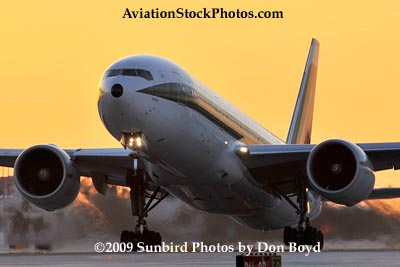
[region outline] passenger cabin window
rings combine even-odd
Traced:
[[[106,78],[109,77],[120,76],[118,75],[127,76],[140,77],[145,79],[149,81],[152,80],[154,80],[152,75],[150,71],[145,70],[141,69],[112,69],[107,72],[105,76]]]

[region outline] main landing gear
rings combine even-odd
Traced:
[[[324,237],[322,232],[313,227],[309,225],[309,221],[307,219],[306,228],[298,226],[297,228],[288,227],[290,226],[284,228],[284,242],[286,246],[288,246],[293,242],[297,244],[297,246],[302,245],[310,245],[315,246],[319,244],[321,250],[323,249],[324,241]]]
[[[160,190],[159,186],[152,194],[147,194],[145,183],[145,172],[142,170],[128,170],[126,178],[131,190],[130,195],[132,212],[133,216],[137,216],[137,224],[134,231],[122,231],[120,239],[121,243],[132,243],[133,247],[132,251],[137,251],[138,247],[137,246],[139,242],[143,242],[143,245],[161,245],[161,237],[160,233],[148,229],[145,218],[152,209],[158,205],[161,201],[167,197],[168,193],[164,193],[159,197]],[[146,202],[146,198],[148,198],[147,204]],[[156,200],[154,204],[154,200]]]
[[[287,247],[293,242],[299,245],[310,245],[315,246],[319,244],[321,251],[324,245],[324,238],[323,233],[319,230],[311,226],[309,219],[307,216],[307,206],[308,200],[305,182],[305,179],[299,179],[299,189],[297,194],[297,198],[298,206],[294,203],[286,196],[284,196],[287,201],[296,209],[299,215],[299,222],[297,228],[287,227],[284,228],[284,242]]]

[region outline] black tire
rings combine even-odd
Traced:
[[[150,231],[151,241],[150,241],[152,245],[161,245],[161,237],[160,233],[154,231]]]
[[[141,234],[138,234],[138,242],[143,242],[145,246],[146,245],[150,245],[149,242],[150,238],[149,237],[149,231],[145,229]]]
[[[161,234],[157,232],[155,234],[155,245],[161,245],[162,241]]]
[[[130,242],[129,237],[129,233],[131,232],[127,231],[122,231],[120,238],[120,242],[122,243],[126,243],[125,244],[129,242]]]
[[[312,226],[308,226],[305,228],[304,235],[304,243],[307,245],[315,245],[316,243],[316,238],[317,232],[316,228],[310,227]]]
[[[137,233],[130,231],[128,236],[129,240],[132,244],[132,252],[136,252],[138,249],[137,245],[140,240],[139,239],[139,235]]]
[[[294,241],[292,242],[295,242],[297,246],[301,245],[305,245],[305,231],[303,230],[298,230],[296,229],[294,236]]]
[[[120,239],[121,243],[132,243],[133,247],[132,248],[132,252],[136,252],[138,249],[137,245],[139,242],[143,242],[145,246],[146,245],[150,245],[152,246],[157,245],[161,245],[161,237],[160,233],[153,231],[143,230],[145,231],[141,234],[130,231],[124,231],[121,233],[121,237]]]
[[[151,246],[157,245],[161,245],[161,238],[160,234],[154,231],[145,231],[144,233],[143,231],[142,242],[143,242],[147,245],[153,245]]]
[[[296,229],[294,229],[291,227],[288,226],[284,228],[284,244],[288,247],[290,242],[295,242],[295,233]]]

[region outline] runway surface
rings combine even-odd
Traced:
[[[84,267],[91,266],[114,266],[118,267],[127,266],[143,266],[147,267],[160,266],[235,266],[235,253],[223,253],[219,254],[201,253],[151,253],[144,254],[140,253],[128,254],[98,254],[76,253],[59,254],[55,253],[41,254],[43,253],[29,254],[17,254],[0,254],[0,266],[61,266],[65,267],[74,266]],[[332,266],[355,267],[400,266],[400,251],[356,251],[354,252],[324,252],[311,254],[307,257],[299,253],[282,253],[282,267],[301,266],[322,266],[327,267]]]

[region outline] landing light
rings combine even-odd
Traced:
[[[136,150],[140,149],[143,145],[142,137],[142,133],[140,132],[136,132],[132,133],[122,133],[121,141],[120,141],[121,143],[125,148],[128,147],[131,149]]]
[[[129,141],[128,146],[131,147],[133,146],[134,138],[132,137],[128,139],[130,140]]]
[[[249,153],[249,149],[247,147],[243,146],[242,145],[239,149],[239,153],[244,155]]]
[[[142,141],[141,137],[137,137],[135,141],[137,141],[135,143],[137,147],[141,147],[142,145]]]

